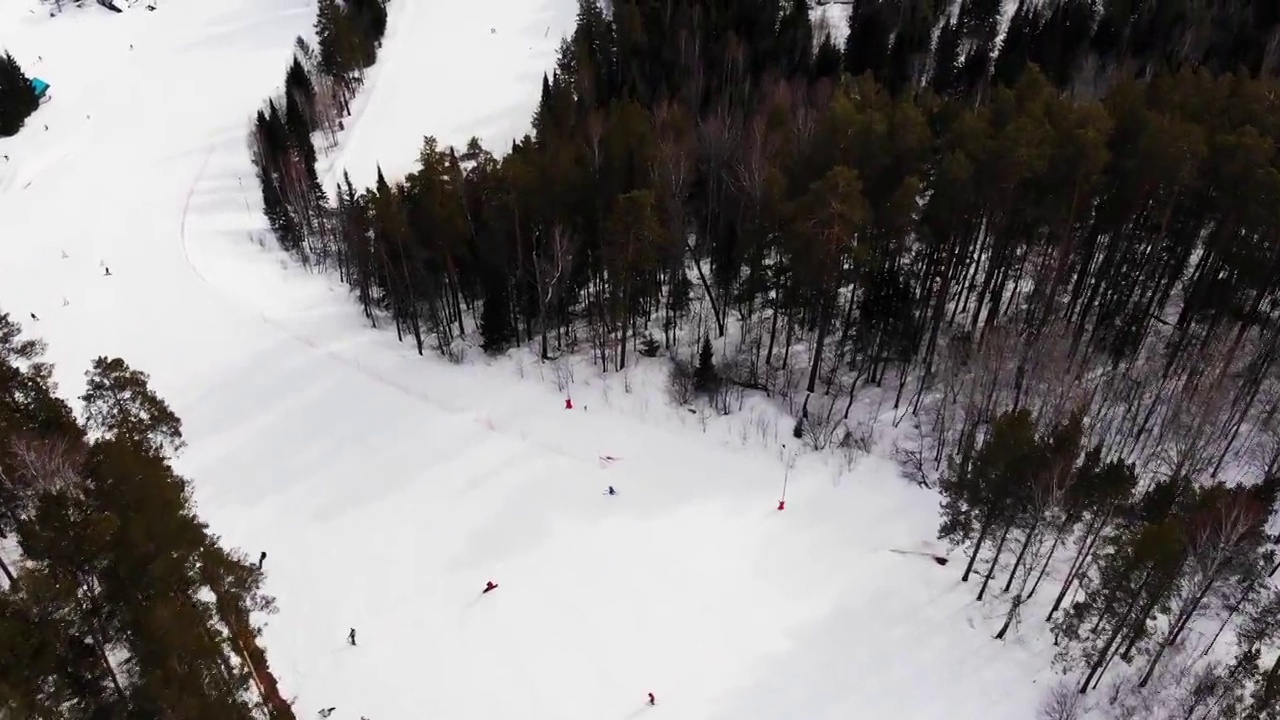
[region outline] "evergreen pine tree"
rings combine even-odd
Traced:
[[[141,451],[159,457],[176,452],[184,446],[180,421],[164,400],[150,390],[147,373],[131,369],[122,359],[100,357],[94,360],[91,370],[87,371],[87,387],[81,398],[84,404],[86,429],[93,435],[128,443],[134,451]]]
[[[809,0],[792,0],[789,7],[782,16],[778,29],[778,48],[781,71],[785,76],[808,76],[812,71],[814,56],[814,47],[813,28],[810,15]]]
[[[312,124],[310,120],[310,112],[304,107],[298,94],[290,93],[286,95],[285,114],[285,125],[289,132],[291,146],[295,148],[305,167],[309,179],[316,179],[316,173],[315,167],[317,156],[311,136]]]
[[[961,57],[962,39],[955,24],[944,21],[939,28],[935,46],[931,80],[932,89],[939,95],[948,95],[957,93],[962,87],[961,74]]]
[[[117,360],[97,359],[88,374],[83,430],[53,397],[47,366],[40,362],[41,344],[20,339],[15,323],[0,315],[0,486],[26,491],[20,504],[5,503],[6,521],[24,561],[0,586],[0,701],[11,718],[55,717],[76,720],[178,717],[200,720],[257,720],[265,709],[271,720],[293,720],[292,711],[279,695],[249,619],[251,613],[271,612],[272,600],[260,592],[261,572],[238,555],[223,551],[195,514],[187,481],[173,471],[168,456],[181,445],[181,423],[148,385],[146,375]]]
[[[335,80],[344,79],[350,67],[346,53],[349,41],[343,10],[336,0],[318,0],[315,28],[320,69],[327,76]]]
[[[387,17],[384,0],[349,0],[346,9],[352,33],[355,37],[355,43],[362,67],[372,66],[376,61],[377,53],[386,29]]]
[[[47,486],[64,478],[57,476],[38,476],[22,470],[25,465],[23,456],[33,449],[56,447],[75,448],[82,442],[83,435],[70,407],[55,394],[56,388],[52,380],[52,368],[41,360],[45,348],[43,342],[21,338],[21,327],[6,314],[0,312],[0,439],[9,439],[0,443],[0,539],[12,537],[22,521],[29,517],[36,495]],[[14,579],[13,570],[0,557],[0,571],[10,585]]]
[[[894,8],[889,0],[864,0],[853,7],[849,15],[844,50],[844,66],[847,73],[856,77],[868,72],[877,75],[885,65],[890,50],[894,29]]]
[[[532,121],[532,127],[536,138],[542,139],[549,129],[551,118],[552,92],[550,82],[546,73],[543,73],[542,82],[538,106],[535,110]]]
[[[15,135],[30,115],[38,108],[39,100],[29,78],[24,73],[18,63],[8,52],[0,58],[0,137]]]
[[[1002,525],[1012,520],[1019,508],[1019,495],[1029,488],[1025,480],[1035,472],[1039,464],[1037,439],[1030,413],[1025,409],[1000,415],[992,425],[988,436],[977,450],[971,453],[963,452],[940,481],[940,489],[943,495],[942,516],[938,537],[956,544],[973,543],[962,579],[967,581],[980,551]]]
[[[694,384],[697,391],[710,394],[715,392],[718,387],[720,379],[714,363],[714,357],[713,348],[709,336],[704,335],[700,345],[698,361],[694,371]]]
[[[316,130],[316,91],[313,83],[299,57],[295,56],[286,74],[285,88],[287,96],[295,98],[304,112],[304,116],[307,122],[307,133]]]
[[[815,80],[825,78],[834,79],[839,76],[843,61],[842,52],[829,33],[824,35],[816,51],[812,67],[811,77]]]
[[[510,294],[505,278],[499,272],[492,272],[485,275],[491,279],[486,283],[480,321],[480,330],[483,340],[482,346],[486,353],[501,353],[511,346],[514,334]]]

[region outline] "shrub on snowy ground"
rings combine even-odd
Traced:
[[[1084,707],[1083,698],[1072,684],[1064,681],[1057,684],[1049,691],[1042,704],[1037,716],[1038,720],[1077,720],[1081,718]]]
[[[640,354],[645,357],[652,358],[656,358],[659,354],[661,350],[660,344],[650,333],[646,333],[640,343]]]
[[[682,406],[688,405],[695,397],[697,390],[694,372],[688,363],[677,357],[673,357],[669,377],[669,388],[672,399],[677,405]]]

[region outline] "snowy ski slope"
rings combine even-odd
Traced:
[[[775,510],[788,451],[751,438],[743,420],[701,422],[665,400],[659,364],[640,365],[625,384],[579,365],[572,388],[575,410],[566,411],[549,369],[517,358],[455,365],[415,355],[389,331],[370,331],[340,286],[298,269],[265,240],[245,138],[249,117],[281,81],[295,35],[308,33],[314,9],[309,0],[165,0],[155,13],[135,8],[117,16],[93,5],[50,20],[32,0],[0,1],[0,41],[31,73],[50,81],[53,97],[16,137],[0,141],[0,275],[0,305],[48,341],[64,395],[79,395],[83,371],[96,354],[119,355],[146,372],[183,418],[189,445],[179,465],[194,480],[200,509],[215,531],[253,555],[266,549],[268,584],[282,611],[267,620],[266,645],[285,692],[296,697],[300,719],[335,705],[334,720],[498,719],[563,720],[963,720],[1027,720],[1051,677],[1045,642],[1029,629],[1004,645],[990,640],[1000,609],[974,606],[955,569],[889,550],[926,548],[936,529],[936,498],[900,480],[888,461],[870,458],[848,471],[820,457],[802,457],[791,473],[785,512]],[[525,130],[543,73],[574,16],[574,0],[393,0],[391,27],[380,59],[326,173],[348,168],[357,184],[369,183],[379,161],[391,178],[408,170],[424,134],[459,144],[475,133],[499,150]],[[759,410],[757,434],[774,436],[769,415]],[[344,644],[349,626],[358,630],[359,647]],[[487,579],[501,586],[481,598]]]

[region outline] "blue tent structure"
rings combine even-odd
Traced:
[[[50,87],[50,84],[38,78],[32,78],[30,82],[38,98],[43,99],[46,95]]]

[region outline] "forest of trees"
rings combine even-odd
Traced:
[[[280,694],[260,643],[254,616],[273,611],[273,600],[261,591],[262,573],[239,553],[224,549],[193,511],[188,481],[174,473],[169,459],[183,444],[181,424],[167,404],[148,387],[148,377],[118,359],[98,358],[88,372],[80,419],[56,393],[41,341],[23,337],[19,325],[0,312],[0,714],[12,720],[47,719],[117,720],[171,717],[214,720],[293,720],[292,710]]]
[[[385,0],[352,0],[341,6],[334,0],[318,0],[315,48],[298,37],[294,59],[287,71],[282,98],[272,100],[256,115],[251,142],[266,214],[272,230],[282,247],[306,259],[307,235],[323,225],[322,217],[331,213],[316,172],[315,134],[332,147],[350,111],[350,102],[363,83],[365,70],[374,63],[387,23]]]
[[[1079,678],[1075,692],[1082,694],[1099,687],[1110,664],[1117,659],[1135,670],[1127,682],[1111,686],[1111,702],[1119,706],[1114,717],[1274,718],[1280,709],[1280,658],[1274,655],[1280,636],[1280,591],[1271,582],[1280,566],[1268,524],[1275,512],[1280,478],[1269,474],[1256,483],[1228,483],[1194,474],[1172,473],[1141,481],[1133,464],[1107,455],[1100,443],[1085,450],[1084,412],[1080,409],[1050,428],[1038,430],[1032,413],[1024,408],[998,416],[979,445],[969,444],[955,456],[941,483],[944,500],[940,537],[968,547],[962,581],[979,574],[978,601],[990,594],[1005,604],[1004,621],[994,638],[1004,639],[1044,583],[1044,594],[1053,599],[1047,613],[1061,666]],[[1226,659],[1210,655],[1228,628],[1235,647]],[[1140,711],[1153,692],[1160,697],[1155,707],[1164,712]],[[1046,574],[1056,557],[1066,573],[1054,579]],[[984,568],[977,565],[981,550],[993,546]],[[1193,641],[1196,627],[1205,631]]]
[[[1163,691],[1184,718],[1275,717],[1280,704],[1273,518],[1280,459],[1280,82],[1277,78],[1277,16],[1265,3],[1110,2],[1100,15],[1083,1],[1021,3],[1002,41],[995,0],[963,0],[952,14],[935,0],[863,0],[853,3],[846,42],[837,43],[803,0],[613,0],[580,0],[577,24],[543,83],[531,133],[497,155],[474,141],[457,150],[426,137],[414,173],[367,188],[318,186],[313,137],[333,139],[348,98],[377,47],[357,3],[319,26],[319,52],[300,44],[283,96],[258,115],[253,138],[268,219],[281,244],[310,267],[340,274],[373,326],[386,321],[418,348],[460,358],[469,344],[495,353],[528,344],[545,360],[586,350],[602,372],[624,371],[637,355],[669,355],[683,378],[725,413],[746,389],[768,393],[795,416],[794,434],[816,448],[865,446],[870,428],[850,412],[858,396],[875,395],[903,437],[894,454],[910,477],[942,490],[946,506],[939,535],[967,552],[963,579],[980,578],[979,600],[1002,604],[1002,639],[1018,625],[1029,597],[1054,593],[1050,622],[1063,668],[1077,674],[1082,694],[1112,677],[1135,697]]]
[[[39,99],[34,88],[16,60],[8,52],[0,57],[0,137],[16,135],[27,119],[39,107]]]
[[[1280,75],[1280,4],[1250,0],[1116,0],[1100,3],[1093,0],[1046,0],[1017,2],[1006,28],[1000,21],[1001,0],[966,0],[958,4],[945,0],[853,0],[845,49],[846,70],[855,75],[869,72],[893,93],[928,86],[941,95],[985,96],[994,85],[1012,85],[1031,64],[1038,66],[1056,87],[1093,100],[1125,78],[1143,78],[1199,67],[1218,75],[1240,72],[1256,77]]]

